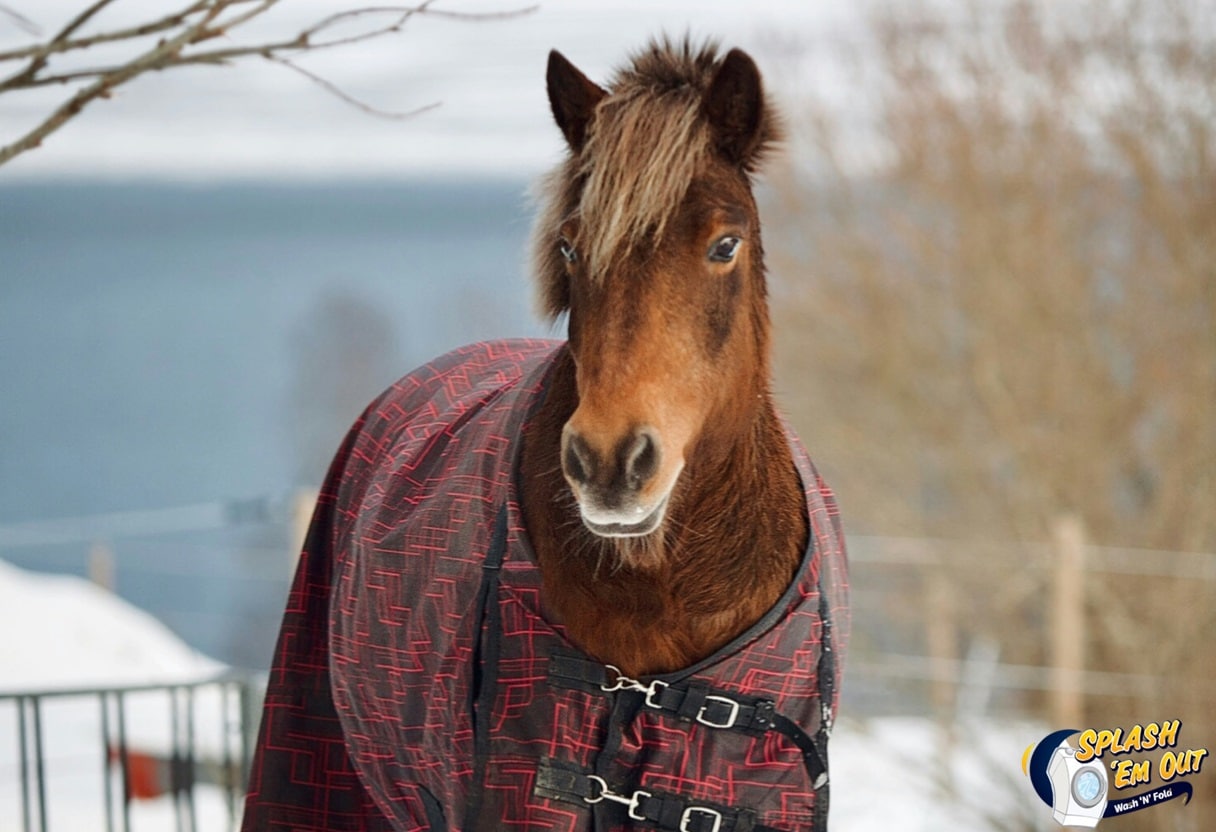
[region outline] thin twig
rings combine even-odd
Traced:
[[[68,23],[52,40],[52,44],[65,41],[77,30],[115,0],[96,0],[93,4],[85,9]]]
[[[469,22],[511,19],[533,13],[540,7],[536,5],[498,12],[485,12],[481,13],[448,11],[431,8],[436,0],[424,0],[415,6],[389,6],[367,7],[335,13],[304,30],[304,34],[312,44],[315,35],[342,22],[372,15],[392,14],[397,16],[395,21],[376,30],[380,33],[397,32],[412,17],[420,14]],[[317,45],[326,47],[342,45],[364,39],[364,35],[356,35],[349,39],[345,38],[332,41],[325,41]]]
[[[87,48],[101,43],[124,40],[140,37],[174,28],[182,24],[189,15],[196,13],[207,5],[210,0],[199,0],[184,10],[167,16],[163,18],[133,27],[105,32],[86,37],[66,40],[56,43],[37,44],[0,52],[0,62],[29,58],[39,54],[49,55]]]
[[[431,9],[426,12],[428,16],[465,21],[490,21],[511,19],[534,13],[541,8],[539,4],[529,5],[515,9],[496,12],[466,12],[435,9]]]
[[[237,46],[178,55],[172,62],[172,66],[203,65],[228,65],[237,59],[256,56],[275,59],[282,52],[294,52],[315,51],[367,41],[395,31],[393,27],[385,27],[339,40],[316,43],[308,41],[302,33],[289,40],[246,46]],[[109,65],[44,76],[12,85],[29,88],[64,84],[94,78],[99,78],[122,71],[126,65]],[[206,37],[197,40],[212,39],[224,34],[226,30],[217,27],[208,32]],[[5,90],[7,82],[0,83],[0,93]]]
[[[32,53],[30,62],[25,69],[20,71],[0,84],[0,91],[15,86],[20,86],[23,80],[32,80],[46,66],[49,56],[77,30],[114,0],[97,0],[80,13],[44,45],[40,46]]]
[[[252,19],[261,15],[277,4],[280,0],[239,0],[239,2],[257,2],[257,5],[252,9],[225,21],[216,28],[225,31],[236,28]],[[232,2],[226,5],[234,5]]]
[[[271,55],[266,55],[267,59],[299,74],[319,85],[328,92],[350,105],[368,114],[381,118],[396,120],[405,120],[440,107],[440,102],[434,102],[409,111],[401,112],[383,110],[358,99],[350,95],[328,80],[284,58]]]
[[[369,38],[400,31],[407,21],[416,14],[426,13],[433,0],[424,0],[417,7],[371,7],[345,11],[329,16],[305,30],[300,34],[312,48],[328,48],[356,43]],[[327,41],[316,41],[316,35],[346,20],[354,20],[366,16],[392,14],[396,16],[393,22],[367,32]]]
[[[36,36],[41,34],[41,30],[33,21],[21,14],[5,5],[0,4],[0,15],[4,15],[13,21],[17,27],[30,34]]]
[[[159,19],[128,28],[108,31],[84,37],[74,38],[47,43],[39,43],[0,52],[0,62],[26,59],[42,54],[48,55],[59,54],[88,48],[103,43],[133,39],[172,29],[181,25],[191,16],[206,10],[216,0],[196,0],[187,7]],[[232,6],[255,2],[260,0],[223,0],[225,6]]]

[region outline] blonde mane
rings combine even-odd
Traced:
[[[678,44],[661,39],[633,57],[630,64],[616,73],[595,111],[584,146],[539,184],[541,208],[534,239],[534,260],[540,281],[541,305],[547,316],[556,317],[566,306],[562,288],[564,267],[557,252],[557,229],[569,219],[581,219],[578,252],[593,280],[603,279],[612,263],[645,246],[652,247],[662,241],[669,219],[675,215],[698,171],[702,170],[713,150],[713,135],[701,103],[718,65],[717,45],[711,43],[697,49],[686,40]]]
[[[663,239],[668,219],[676,213],[694,177],[711,151],[711,132],[701,110],[702,89],[688,83],[664,89],[647,84],[634,73],[628,73],[628,83],[619,84],[597,108],[596,116],[579,159],[579,172],[586,180],[577,213],[587,220],[580,246],[592,279],[602,278],[614,256],[625,257],[649,235],[656,244]]]

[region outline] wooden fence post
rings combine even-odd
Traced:
[[[299,559],[308,530],[319,493],[317,489],[300,488],[293,494],[291,509],[291,547],[288,553],[290,570],[293,574]]]
[[[87,570],[90,581],[94,584],[110,592],[114,592],[116,587],[116,562],[114,550],[106,542],[96,541],[89,548],[87,558]]]
[[[1082,728],[1083,706],[1082,674],[1084,669],[1085,614],[1085,535],[1081,519],[1073,513],[1058,517],[1052,529],[1054,563],[1051,574],[1050,651],[1051,679],[1051,719],[1054,728]]]
[[[957,670],[960,657],[958,633],[958,607],[954,581],[945,566],[936,562],[925,571],[926,620],[925,629],[932,678],[930,692],[932,705],[936,714],[943,719],[953,714],[957,695],[957,680],[953,677]]]

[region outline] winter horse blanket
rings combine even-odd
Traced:
[[[243,826],[252,830],[589,830],[662,829],[686,832],[762,832],[824,829],[827,811],[827,750],[847,626],[845,557],[834,499],[794,437],[791,441],[805,490],[812,538],[799,572],[777,605],[746,633],[698,665],[661,677],[632,680],[580,653],[541,609],[539,572],[522,520],[515,474],[522,430],[543,394],[559,343],[521,340],[478,344],[455,351],[406,376],[370,405],[341,445],[319,499],[285,614],[265,703]]]

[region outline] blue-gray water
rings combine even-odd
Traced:
[[[522,183],[420,183],[388,186],[190,186],[69,184],[0,186],[0,526],[33,520],[280,495],[310,480],[362,403],[395,378],[437,353],[470,340],[547,332],[531,313],[531,292],[523,268],[530,215]],[[229,660],[264,664],[265,634],[248,639],[243,630],[278,613],[283,585],[278,574],[282,531],[249,529],[114,541],[120,593],[150,609],[199,646]],[[26,567],[82,572],[86,543],[4,549],[0,557]]]

